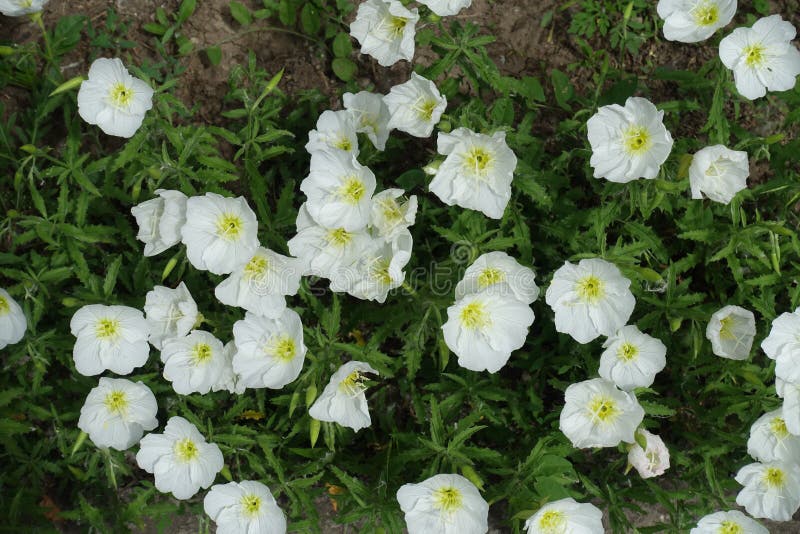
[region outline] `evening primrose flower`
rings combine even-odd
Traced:
[[[156,286],[146,294],[144,310],[149,329],[149,342],[156,348],[160,350],[165,339],[182,337],[187,335],[192,329],[199,317],[198,309],[196,304],[184,282],[181,282],[175,289],[162,286]]]
[[[27,319],[22,309],[19,305],[9,294],[5,289],[0,288],[0,349],[4,348],[8,345],[18,343],[24,336],[27,326]]]
[[[721,144],[702,148],[693,157],[689,172],[692,199],[701,199],[703,193],[712,201],[728,204],[737,192],[747,188],[746,181],[749,175],[749,161],[747,152],[731,150]]]
[[[723,64],[733,71],[736,88],[741,95],[751,100],[764,96],[767,91],[786,91],[795,87],[796,77],[800,72],[800,51],[790,43],[796,37],[796,30],[791,23],[782,19],[779,14],[759,19],[751,28],[737,28],[720,42],[719,54]]]
[[[760,463],[756,462],[742,467],[734,479],[745,487],[737,494],[736,503],[745,508],[748,514],[756,518],[765,518],[777,521],[789,521],[800,506],[800,468],[797,464],[778,462]]]
[[[634,433],[644,418],[644,411],[633,394],[620,390],[611,382],[601,378],[596,378],[572,384],[565,390],[565,405],[560,416],[560,429],[576,448],[609,447],[617,446],[620,442],[635,443]]]
[[[330,228],[342,228],[347,231],[354,231],[362,229],[369,223],[372,205],[372,198],[376,185],[375,176],[369,168],[360,164],[353,155],[345,153],[321,152],[312,159],[309,175],[300,183],[300,190],[308,196],[305,205],[309,214],[318,224]]]
[[[506,364],[512,352],[523,346],[530,327],[534,320],[534,314],[529,305],[516,299],[507,292],[500,292],[489,287],[476,293],[469,294],[458,300],[447,309],[448,319],[442,327],[444,338],[447,345],[458,357],[458,364],[470,370],[496,372]]]
[[[295,380],[301,372],[307,349],[303,341],[303,329],[299,315],[287,307],[278,318],[263,317],[247,312],[244,319],[236,322],[233,329],[236,352],[232,358],[233,370],[238,377],[238,383],[246,387],[279,389]]]
[[[186,221],[181,230],[182,240],[186,247],[187,258],[194,267],[201,270],[207,270],[215,274],[228,274],[238,267],[244,264],[252,257],[258,246],[257,227],[256,216],[243,197],[231,198],[208,192],[203,196],[192,197],[187,200]]]
[[[696,527],[691,530],[689,534],[769,534],[768,530],[750,517],[737,510],[715,512],[700,519]]]
[[[770,462],[775,461],[791,463],[800,463],[800,438],[790,433],[783,413],[783,409],[779,408],[763,415],[752,424],[747,444],[748,454],[754,459],[761,462]]]
[[[782,412],[782,417],[789,432],[796,436],[800,436],[800,384],[788,382],[777,377],[775,382],[777,394],[783,399]]]
[[[546,302],[555,312],[555,327],[558,332],[567,333],[580,343],[585,344],[602,335],[611,336],[626,324],[635,306],[635,299],[630,290],[630,282],[613,263],[597,258],[580,260],[577,265],[567,262],[554,273],[552,281],[546,292]]]
[[[488,530],[488,514],[489,506],[473,483],[461,475],[455,474],[438,474],[417,484],[411,483],[405,484],[398,489],[396,497],[405,516],[405,521],[409,534],[485,534]]]
[[[135,383],[129,380],[100,377],[98,386],[92,389],[80,411],[78,428],[89,435],[90,440],[98,447],[108,447],[123,451],[140,441],[144,432],[152,430],[159,425],[156,416],[158,407],[155,397],[150,389],[140,381]]]
[[[146,111],[152,108],[153,89],[144,81],[130,75],[120,59],[99,58],[94,61],[90,67],[87,80],[82,82],[77,97],[79,115],[89,124],[97,125],[105,134],[129,138],[141,127]]]
[[[376,149],[383,151],[389,136],[390,130],[388,125],[390,117],[389,110],[383,99],[383,95],[364,91],[355,94],[347,92],[343,96],[343,102],[345,109],[351,113],[354,121],[356,132],[366,134]]]
[[[638,387],[649,387],[653,382],[656,374],[663,370],[666,364],[666,347],[661,340],[642,333],[635,325],[628,325],[623,327],[605,341],[603,346],[606,350],[602,354],[600,360],[599,373],[601,377],[613,382],[621,389],[630,391]]]
[[[447,99],[439,91],[434,82],[417,74],[412,72],[409,80],[405,83],[393,86],[390,91],[383,99],[390,113],[390,118],[388,124],[388,129],[397,129],[416,137],[425,138],[430,137],[434,127],[439,121],[447,106]]]
[[[660,167],[666,160],[672,148],[673,138],[663,124],[664,111],[659,111],[649,100],[637,97],[631,97],[627,99],[624,107],[614,104],[600,107],[595,115],[587,121],[588,137],[592,150],[590,163],[594,170],[594,178],[605,178],[611,182],[626,183],[639,178],[654,179],[658,174]]]
[[[532,516],[527,519],[524,526],[527,534],[565,534],[569,533],[580,534],[604,534],[604,528],[602,522],[602,511],[590,503],[580,503],[571,498],[565,498],[545,504]]]
[[[187,197],[179,191],[158,189],[154,192],[159,196],[143,202],[131,208],[131,213],[135,218],[139,227],[137,239],[145,243],[144,256],[151,256],[161,253],[181,241],[181,230],[186,220],[186,205]]]
[[[171,382],[174,390],[179,394],[186,395],[193,393],[207,394],[217,381],[225,366],[225,359],[223,353],[223,343],[208,332],[195,330],[183,338],[174,338],[164,341],[161,353],[161,359],[164,364],[163,375],[165,379]]]
[[[754,314],[750,311],[738,306],[728,305],[719,310],[712,315],[706,330],[706,337],[711,341],[713,353],[718,356],[735,360],[745,360],[749,355],[756,332]]]
[[[730,23],[736,11],[737,5],[737,0],[659,0],[657,7],[658,14],[664,21],[664,35],[667,40],[688,43],[695,43],[708,39],[714,32]]]
[[[73,350],[73,359],[77,370],[81,375],[90,376],[99,374],[106,370],[122,375],[129,374],[136,368],[145,364],[149,355],[149,346],[148,342],[149,328],[142,312],[126,306],[85,305],[75,313],[70,322],[71,334],[77,338]]]
[[[429,189],[447,205],[455,205],[480,211],[490,218],[498,219],[502,217],[511,195],[511,184],[517,163],[516,155],[505,142],[505,132],[499,131],[490,136],[473,132],[466,128],[458,128],[449,133],[439,132],[437,148],[439,153],[446,156],[429,185]]]
[[[441,17],[455,15],[463,9],[471,6],[472,0],[419,0],[419,3],[427,6],[432,12]]]
[[[341,366],[332,376],[321,394],[314,402],[309,410],[309,416],[320,421],[334,422],[357,431],[372,425],[365,394],[366,388],[364,384],[366,373],[378,374],[379,373],[368,364],[360,361],[350,361]]]
[[[670,456],[669,451],[662,439],[657,435],[655,435],[644,429],[639,429],[639,434],[645,438],[646,444],[644,450],[638,442],[634,442],[628,452],[628,464],[636,469],[640,476],[644,479],[662,475],[670,466]]]
[[[540,289],[535,283],[535,274],[533,270],[520,264],[513,258],[503,251],[495,251],[481,255],[467,268],[461,281],[456,285],[455,292],[456,300],[461,300],[464,296],[477,293],[485,289],[490,288],[495,292],[507,294],[528,305],[535,301],[539,295]]]
[[[18,17],[40,12],[49,1],[50,0],[0,0],[0,11],[4,16],[13,17]]]
[[[359,154],[355,117],[352,111],[344,110],[334,111],[326,110],[318,118],[315,130],[309,131],[309,140],[305,147],[308,152],[313,155],[322,152],[342,153],[352,157]]]
[[[800,338],[796,335],[800,330],[800,306],[791,313],[784,312],[772,322],[770,333],[761,343],[761,348],[770,359],[776,360],[776,376],[782,380],[794,383],[800,384]]]
[[[207,442],[194,425],[182,417],[174,416],[169,419],[162,435],[151,433],[142,438],[136,460],[139,467],[154,475],[155,488],[164,493],[172,493],[176,499],[188,499],[195,495],[201,488],[208,488],[224,465],[223,457],[217,444]]]
[[[406,200],[399,200],[406,191],[396,188],[390,188],[373,195],[370,225],[377,235],[389,241],[407,231],[415,222],[418,204],[416,195],[412,195]]]
[[[230,341],[224,345],[222,353],[223,365],[222,371],[211,388],[213,392],[224,390],[234,394],[242,394],[247,389],[240,376],[235,373],[233,366],[233,359],[237,351],[234,341]]]
[[[415,26],[420,17],[416,8],[407,10],[399,0],[366,0],[359,5],[355,20],[350,24],[350,34],[361,44],[361,53],[370,55],[376,59],[381,66],[388,67],[400,60],[412,61],[414,53]]]
[[[299,260],[279,254],[263,247],[259,247],[247,263],[235,269],[230,276],[215,288],[215,295],[221,303],[231,306],[238,306],[258,315],[276,318],[280,316],[286,307],[285,296],[297,294],[302,274],[302,267]]]
[[[287,525],[285,517],[267,486],[258,481],[233,482],[213,485],[205,497],[203,504],[205,513],[215,522],[218,534],[285,534]]]

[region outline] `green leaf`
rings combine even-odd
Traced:
[[[86,78],[81,75],[74,77],[58,86],[56,89],[51,92],[49,96],[53,97],[52,96],[80,87],[83,82]]]
[[[194,12],[196,8],[196,0],[183,0],[180,6],[178,11],[178,15],[176,21],[179,25],[185,22]]]
[[[335,58],[332,63],[332,68],[336,76],[343,81],[349,81],[353,79],[357,71],[357,65],[351,60],[347,58]]]
[[[344,32],[339,32],[336,36],[333,41],[332,47],[334,54],[337,58],[342,58],[349,57],[353,50],[352,41],[350,35]]]
[[[319,31],[321,27],[320,15],[317,9],[312,2],[308,2],[302,7],[300,18],[302,30],[309,35],[316,35]]]
[[[557,103],[564,109],[569,110],[570,108],[569,101],[574,97],[574,90],[566,74],[557,69],[553,69],[551,73],[551,78],[555,96]]]
[[[252,18],[251,14],[249,10],[246,6],[239,2],[234,0],[229,3],[229,8],[232,16],[237,22],[243,26],[249,26],[252,22]]]

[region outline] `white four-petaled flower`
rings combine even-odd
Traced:
[[[669,451],[662,439],[657,435],[655,435],[644,429],[640,429],[638,434],[644,437],[646,443],[646,448],[642,448],[638,442],[634,442],[628,452],[628,464],[635,468],[642,478],[649,478],[662,475],[670,466],[670,456]]]
[[[791,313],[785,312],[773,320],[769,334],[761,343],[761,348],[770,359],[776,360],[775,374],[779,379],[800,385],[800,338],[798,334],[800,330],[800,306]]]
[[[244,481],[213,485],[205,497],[203,504],[205,513],[216,523],[217,533],[222,534],[285,534],[287,525],[285,517],[267,486],[257,481]]]
[[[186,220],[186,205],[187,197],[179,191],[158,189],[154,192],[159,196],[143,202],[131,208],[131,213],[135,218],[139,227],[137,239],[145,243],[144,256],[152,256],[160,253],[181,241],[181,230]]]
[[[412,61],[414,53],[415,26],[420,17],[416,8],[409,10],[398,0],[366,0],[359,5],[356,17],[350,26],[350,34],[359,41],[362,53],[367,54],[375,58],[381,66],[388,67],[400,60]]]
[[[464,8],[469,8],[473,0],[419,0],[420,3],[425,5],[438,16],[450,16],[455,15]]]
[[[405,83],[393,86],[384,98],[384,102],[389,110],[390,116],[387,128],[400,130],[416,137],[426,138],[430,136],[434,127],[439,121],[447,105],[447,100],[439,91],[434,82],[417,74],[412,72],[410,79]]]
[[[520,265],[514,258],[502,251],[495,251],[481,255],[467,268],[461,281],[456,285],[455,292],[456,301],[467,295],[477,293],[490,287],[494,292],[506,294],[515,298],[525,304],[531,304],[538,298],[540,290],[535,281],[535,273],[531,268]]]
[[[691,530],[689,534],[769,534],[768,530],[750,517],[737,510],[722,511],[707,515],[700,519],[696,527]]]
[[[149,329],[149,341],[156,348],[160,350],[165,339],[179,338],[187,335],[197,322],[199,315],[197,306],[183,281],[175,289],[162,286],[156,286],[146,294],[144,310]]]
[[[330,380],[319,397],[315,400],[309,410],[309,416],[320,421],[334,422],[357,431],[370,426],[371,420],[365,394],[366,387],[364,383],[366,373],[378,374],[378,372],[367,363],[359,361],[351,361],[344,364],[331,376]]]
[[[404,193],[404,189],[390,188],[375,194],[372,199],[372,211],[370,221],[370,225],[375,233],[388,241],[407,231],[409,227],[414,224],[418,205],[416,195],[411,195],[406,201],[398,200]]]
[[[463,476],[456,474],[438,474],[417,484],[409,483],[400,487],[397,493],[397,499],[404,514],[406,524],[409,534],[485,534],[488,530],[488,503],[483,499],[475,485]]]
[[[756,332],[754,314],[750,311],[736,305],[727,305],[716,312],[711,316],[706,331],[706,337],[711,341],[713,353],[718,356],[735,360],[745,360],[749,355]]]
[[[756,462],[742,467],[734,479],[745,487],[737,494],[736,503],[744,508],[751,515],[756,518],[766,518],[776,521],[789,521],[800,506],[800,467],[794,463],[784,463],[780,462],[760,463]]]
[[[99,374],[106,370],[123,375],[131,373],[134,368],[144,365],[149,357],[149,327],[141,311],[126,306],[93,304],[84,306],[75,313],[70,322],[71,334],[77,338],[73,350],[73,357],[76,369],[81,375],[90,376]]]
[[[659,0],[657,7],[658,14],[664,21],[663,33],[667,40],[688,43],[696,43],[709,38],[714,32],[730,23],[736,11],[737,5],[737,0]]]
[[[764,414],[755,421],[751,427],[747,447],[748,454],[754,459],[760,462],[770,462],[775,461],[791,463],[800,463],[800,438],[790,433],[781,407],[780,408]]]
[[[179,394],[186,395],[193,393],[207,394],[217,382],[224,369],[226,361],[223,352],[223,343],[208,332],[195,330],[183,338],[173,338],[164,341],[161,352],[161,359],[164,364],[163,375],[165,379],[171,382],[174,390]]]
[[[602,521],[603,512],[591,503],[580,503],[571,498],[564,498],[559,500],[545,504],[533,515],[526,520],[525,524],[526,534],[604,534]]]
[[[384,101],[383,95],[364,91],[355,94],[346,92],[343,96],[343,103],[345,107],[352,115],[356,132],[365,133],[377,150],[383,151],[389,136],[390,130],[388,125],[390,117],[389,110]]]
[[[694,155],[689,170],[689,174],[692,199],[702,199],[702,193],[713,201],[728,204],[737,192],[747,188],[746,182],[749,175],[749,161],[747,152],[731,150],[722,145],[714,145],[702,149]]]
[[[19,305],[9,294],[5,289],[0,288],[0,350],[8,345],[18,343],[24,336],[27,326],[27,319],[22,309]]]
[[[348,110],[341,110],[337,111],[325,110],[318,118],[315,130],[309,131],[309,140],[305,147],[308,152],[313,156],[320,153],[331,152],[356,156],[359,152],[355,117],[354,113]]]
[[[621,389],[630,391],[638,387],[649,387],[653,382],[656,374],[660,372],[666,365],[666,347],[661,340],[642,333],[635,325],[626,325],[620,329],[606,340],[602,346],[606,349],[600,357],[599,376],[613,382]]]

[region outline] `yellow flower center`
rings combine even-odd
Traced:
[[[730,520],[724,520],[720,525],[718,531],[717,529],[718,534],[744,534],[744,529],[739,524],[734,522]]]
[[[495,284],[501,282],[505,281],[505,274],[502,270],[492,267],[488,267],[482,271],[478,277],[478,283],[480,288],[484,288]]]
[[[604,396],[597,396],[590,401],[589,410],[594,418],[603,423],[613,421],[619,415],[619,411],[614,400]]]
[[[283,361],[290,361],[296,356],[296,345],[294,339],[287,335],[283,335],[270,347],[269,352],[276,358]]]
[[[398,204],[395,200],[390,198],[388,199],[383,199],[379,202],[379,206],[383,215],[388,221],[393,222],[398,220],[402,218],[402,213]]]
[[[239,237],[243,230],[244,222],[240,216],[235,214],[223,214],[217,221],[217,236],[230,241],[235,240]]]
[[[742,53],[746,65],[750,67],[760,67],[764,62],[766,49],[761,43],[757,43],[745,47],[742,51]]]
[[[549,510],[543,513],[539,521],[539,528],[543,534],[561,534],[566,526],[566,517],[563,512],[555,510]]]
[[[344,199],[347,202],[351,204],[357,204],[362,199],[366,192],[365,184],[360,180],[353,176],[347,178],[344,184],[338,189],[338,195]]]
[[[625,150],[631,155],[638,155],[647,152],[652,145],[652,139],[650,133],[646,128],[634,125],[628,128],[623,135],[623,142]]]
[[[9,313],[10,311],[10,305],[6,298],[1,295],[0,296],[0,315],[5,315]]]
[[[388,21],[388,27],[390,36],[395,39],[400,37],[403,33],[409,19],[397,16],[391,16]]]
[[[790,435],[788,430],[784,419],[779,417],[774,417],[770,422],[770,430],[776,437],[780,439],[784,439]]]
[[[434,491],[432,495],[434,507],[444,512],[450,513],[456,511],[461,507],[463,498],[462,494],[457,488],[444,486]]]
[[[463,166],[478,176],[482,176],[489,170],[493,162],[492,154],[483,148],[479,147],[473,147],[465,154]]]
[[[730,315],[721,319],[720,320],[720,339],[727,340],[734,340],[735,336],[733,332],[734,321],[734,317]]]
[[[199,451],[195,443],[190,438],[186,438],[176,442],[174,448],[174,453],[180,461],[187,462],[193,460],[199,456]]]
[[[115,106],[120,108],[129,106],[134,96],[134,92],[132,88],[127,86],[123,82],[118,82],[112,86],[109,95],[110,100]]]
[[[201,365],[207,363],[211,359],[213,355],[213,351],[210,345],[201,342],[195,345],[192,350],[192,360],[195,365]]]
[[[108,393],[105,397],[103,402],[109,412],[116,413],[121,415],[127,409],[128,403],[125,393],[119,390],[115,390]]]
[[[491,324],[491,321],[483,303],[477,301],[473,301],[463,307],[460,313],[460,320],[463,327],[470,329],[481,329]]]
[[[584,302],[593,303],[601,299],[605,295],[604,284],[597,276],[589,275],[579,280],[576,285],[576,291],[578,295]]]
[[[111,340],[117,338],[119,335],[120,322],[115,319],[100,319],[96,325],[96,338],[103,340]]]
[[[704,2],[696,7],[693,12],[693,16],[696,23],[701,26],[709,26],[715,24],[719,18],[719,9],[716,3],[712,1],[713,2]]]
[[[393,281],[393,280],[389,272],[390,261],[384,258],[380,258],[372,265],[371,273],[374,279],[381,283],[385,285],[390,285]]]
[[[260,509],[261,505],[261,498],[254,494],[250,494],[242,497],[241,501],[241,505],[245,514],[252,516],[257,515]]]
[[[772,487],[783,487],[785,480],[785,474],[780,468],[771,467],[766,469],[763,476],[763,480],[766,485]]]
[[[359,370],[355,370],[342,380],[339,385],[339,390],[352,397],[358,395],[366,389],[364,382],[365,379]]]
[[[330,230],[327,235],[327,240],[329,244],[339,246],[345,246],[351,242],[352,238],[352,234],[348,232],[342,228],[337,228],[339,229]]]
[[[353,147],[351,142],[349,138],[345,136],[341,136],[334,144],[334,147],[340,149],[344,151],[351,151]]]
[[[624,342],[619,348],[617,352],[618,358],[624,361],[630,361],[636,358],[639,351],[638,347],[628,342]]]
[[[263,276],[269,267],[269,260],[263,256],[257,255],[252,258],[249,261],[245,266],[243,270],[245,278],[249,279],[256,278]]]

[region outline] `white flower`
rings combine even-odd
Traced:
[[[161,352],[161,360],[164,364],[163,375],[165,379],[171,382],[174,390],[179,394],[186,395],[196,392],[203,394],[208,393],[217,381],[225,366],[225,360],[222,342],[206,331],[194,330],[188,336],[165,340]]]
[[[795,436],[800,436],[800,384],[786,382],[780,378],[776,378],[776,389],[779,396],[783,398],[782,413],[788,431]]]
[[[354,113],[348,110],[341,110],[337,111],[325,110],[318,118],[315,130],[309,131],[309,140],[305,147],[312,156],[322,152],[340,153],[355,157],[359,152],[355,117]]]
[[[621,441],[635,443],[634,433],[644,417],[644,411],[633,394],[619,390],[613,383],[600,377],[570,385],[565,392],[565,405],[560,416],[560,429],[576,448],[607,447],[617,446]]]
[[[257,481],[244,481],[213,485],[205,497],[203,504],[205,512],[216,524],[216,533],[221,534],[285,534],[287,526],[285,517],[267,486]]]
[[[793,463],[769,462],[771,463],[753,463],[741,468],[734,479],[745,487],[737,494],[736,503],[744,508],[751,515],[756,518],[766,518],[776,521],[789,521],[800,506],[800,467]]]
[[[224,462],[220,449],[216,444],[207,442],[194,425],[182,417],[174,416],[167,423],[163,434],[148,434],[140,441],[140,449],[136,456],[136,460],[139,467],[154,475],[155,487],[163,493],[171,492],[176,499],[188,499],[195,495],[201,488],[208,488],[213,482],[218,472],[223,468]]]
[[[131,213],[135,218],[139,227],[137,239],[145,243],[144,256],[151,256],[161,253],[181,241],[181,230],[186,220],[186,203],[187,197],[179,191],[159,189],[155,191],[159,196],[139,204],[131,208]]]
[[[0,0],[0,13],[8,17],[17,17],[40,12],[49,0]]]
[[[247,263],[235,269],[232,274],[215,288],[215,295],[221,303],[231,306],[238,306],[256,314],[274,318],[280,316],[286,307],[285,296],[297,294],[302,274],[302,264],[295,258],[287,257],[260,246]]]
[[[420,17],[416,8],[407,10],[399,0],[366,0],[359,5],[356,17],[350,26],[350,34],[359,41],[362,53],[367,54],[375,58],[381,66],[388,67],[400,60],[412,61],[414,53],[415,26]]]
[[[736,11],[737,5],[737,0],[659,0],[657,7],[658,15],[665,21],[663,29],[666,40],[688,43],[695,43],[708,39],[714,32],[730,23]]]
[[[139,441],[145,431],[151,431],[159,425],[156,416],[158,408],[155,397],[150,389],[140,381],[135,383],[125,379],[117,379],[101,377],[98,386],[90,391],[80,412],[80,416],[77,427],[88,434],[92,442],[98,447],[108,447],[120,450],[127,449]]]
[[[99,58],[94,61],[90,67],[87,80],[82,82],[77,97],[79,115],[88,123],[99,126],[105,134],[129,138],[141,127],[146,112],[152,108],[153,89],[144,81],[130,75],[120,59]]]
[[[217,378],[211,389],[215,392],[225,390],[233,394],[242,394],[247,389],[240,376],[235,373],[233,366],[233,359],[237,351],[234,341],[229,341],[223,348],[222,354],[224,363],[221,373]]]
[[[564,498],[559,500],[545,504],[532,516],[527,519],[524,527],[528,534],[603,534],[604,530],[602,522],[602,511],[590,503],[580,503],[571,498]]]
[[[438,16],[447,16],[456,15],[461,10],[471,6],[472,0],[419,0],[420,3],[425,5]]]
[[[511,195],[511,184],[518,159],[505,142],[505,132],[499,131],[490,136],[473,132],[466,128],[458,128],[449,133],[438,132],[437,151],[446,157],[439,167],[428,188],[447,205],[455,205],[480,211],[489,217],[498,219],[502,217]]]
[[[456,474],[438,474],[418,484],[404,484],[397,492],[397,499],[404,514],[406,524],[409,534],[485,534],[488,530],[488,503],[483,499],[475,485],[463,476]]]
[[[357,431],[370,426],[371,420],[365,394],[364,373],[378,374],[379,373],[368,364],[360,361],[351,361],[342,365],[332,376],[321,394],[314,402],[309,410],[309,416],[320,421],[334,422]]]
[[[601,377],[613,382],[621,389],[629,391],[639,387],[649,387],[653,382],[656,374],[666,366],[666,348],[662,341],[643,333],[635,325],[628,325],[623,327],[605,341],[603,346],[606,350],[601,354],[599,373]]]
[[[505,252],[495,251],[480,255],[466,270],[462,279],[455,288],[455,296],[457,301],[469,294],[474,294],[491,287],[493,292],[506,294],[515,298],[525,304],[530,304],[538,298],[540,290],[535,283],[535,274],[532,269],[523,266]]]
[[[747,446],[749,455],[759,462],[770,462],[775,461],[800,464],[800,437],[791,434],[788,429],[787,424],[784,418],[782,409],[777,409],[763,415],[757,419],[751,427]]]
[[[644,429],[639,430],[640,435],[644,436],[646,443],[646,449],[643,449],[638,442],[634,442],[628,453],[628,463],[637,470],[640,476],[644,479],[662,475],[670,466],[670,456],[669,451],[662,439],[657,435],[655,435]]]
[[[296,224],[298,234],[288,241],[288,247],[291,254],[296,257],[301,263],[303,274],[331,278],[338,269],[352,265],[368,247],[372,239],[362,230],[351,232],[341,228],[326,228],[316,223],[311,217],[304,203],[299,209]]]
[[[408,228],[414,224],[418,205],[416,195],[412,195],[405,201],[397,201],[404,193],[403,189],[390,188],[375,194],[372,199],[372,209],[370,223],[377,235],[389,241],[408,230]]]
[[[231,198],[212,193],[207,193],[203,196],[190,197],[187,201],[185,225],[181,229],[182,241],[186,246],[187,257],[195,268],[209,271],[215,274],[228,274],[238,267],[246,263],[254,254],[259,244],[257,234],[257,218],[243,197]]]
[[[27,319],[22,309],[19,305],[8,293],[5,289],[0,288],[0,349],[4,348],[8,345],[18,343],[24,336],[27,326]]]
[[[307,349],[303,341],[303,329],[299,315],[291,309],[286,308],[280,317],[274,319],[255,315],[247,311],[244,320],[240,320],[235,323],[233,329],[236,352],[232,360],[234,372],[239,376],[239,383],[250,388],[265,388],[279,389],[295,380],[301,372]]]
[[[722,145],[714,145],[702,149],[694,155],[689,170],[691,193],[693,200],[702,198],[701,192],[713,201],[728,204],[737,192],[747,188],[746,181],[749,175],[749,161],[747,152],[731,150]]]
[[[623,107],[616,104],[603,106],[587,121],[588,137],[592,150],[590,163],[594,170],[594,178],[605,178],[611,182],[626,183],[639,178],[652,179],[656,177],[661,165],[665,162],[671,151],[673,143],[672,137],[663,124],[664,111],[658,111],[654,105],[646,99],[637,97],[629,97]]]
[[[741,95],[751,100],[764,96],[767,91],[784,91],[792,89],[795,85],[795,78],[800,72],[800,51],[791,44],[797,32],[791,23],[782,19],[780,15],[771,15],[755,22],[752,28],[737,28],[720,42],[719,54],[723,64],[733,71],[736,88]]]
[[[185,337],[192,329],[198,319],[198,310],[197,306],[184,282],[181,282],[175,289],[162,286],[156,286],[146,294],[144,310],[149,329],[149,341],[155,348],[160,349],[165,339]]]
[[[769,358],[776,360],[775,374],[779,379],[794,383],[800,384],[800,338],[798,334],[800,330],[800,306],[792,313],[784,312],[772,322],[770,333],[761,343],[761,347]]]
[[[149,345],[147,341],[149,334],[149,328],[141,311],[125,306],[85,305],[73,315],[70,324],[71,334],[77,338],[73,350],[73,357],[76,369],[81,375],[90,376],[99,374],[106,370],[122,375],[131,373],[133,369],[145,365],[149,355]]]
[[[748,310],[738,306],[728,305],[719,310],[712,315],[706,330],[706,337],[711,341],[713,353],[718,356],[735,360],[745,360],[749,355],[756,332],[754,314]]]
[[[448,319],[442,328],[446,344],[458,357],[458,364],[470,370],[496,372],[506,364],[512,352],[522,347],[526,339],[530,327],[534,320],[534,314],[529,305],[511,296],[488,287],[482,291],[464,296],[447,309]]]
[[[447,105],[447,100],[439,91],[433,81],[412,72],[409,80],[405,83],[393,86],[388,94],[383,99],[390,113],[388,129],[397,129],[416,137],[426,138],[430,136],[434,127],[439,121]]]
[[[348,93],[343,94],[343,102],[345,107],[353,116],[356,132],[365,133],[377,150],[383,151],[389,136],[390,130],[388,125],[390,117],[389,109],[384,102],[383,95],[361,90],[358,94]]]
[[[376,185],[375,176],[369,168],[360,164],[354,156],[347,153],[321,152],[312,157],[310,173],[300,184],[301,191],[307,195],[306,208],[309,214],[318,224],[330,228],[342,228],[347,231],[355,231],[364,228],[369,222],[371,211],[371,201]]]
[[[768,530],[750,517],[737,510],[722,511],[707,515],[700,519],[696,527],[691,530],[689,534],[769,534]]]
[[[332,276],[330,287],[333,292],[346,292],[355,297],[366,300],[374,300],[380,303],[385,302],[389,291],[402,285],[405,278],[404,268],[410,259],[413,243],[413,239],[409,231],[397,236],[390,243],[379,239],[374,239],[354,264],[341,268]]]
[[[552,281],[546,292],[546,302],[555,312],[555,325],[558,332],[567,333],[580,343],[587,343],[602,335],[611,336],[626,324],[635,306],[635,299],[629,288],[630,282],[613,263],[597,258],[580,260],[577,265],[567,262],[554,273]]]

